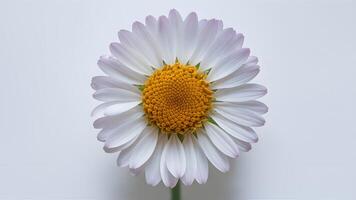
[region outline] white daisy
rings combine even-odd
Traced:
[[[255,132],[251,127],[262,126],[265,122],[262,116],[268,109],[266,105],[256,100],[266,94],[266,88],[260,85],[247,83],[259,73],[258,59],[250,54],[250,49],[242,47],[244,36],[231,28],[224,28],[221,20],[198,20],[196,13],[191,13],[183,20],[177,10],[171,10],[168,16],[161,16],[157,19],[151,16],[147,17],[145,23],[135,22],[132,26],[132,31],[122,30],[118,33],[120,43],[111,43],[110,48],[111,55],[99,57],[98,65],[107,76],[93,77],[92,86],[96,91],[93,96],[103,103],[94,109],[93,115],[104,115],[94,122],[94,127],[100,129],[97,139],[105,143],[104,148],[105,152],[118,152],[117,164],[121,167],[128,167],[133,174],[137,174],[144,170],[147,183],[154,186],[162,181],[166,187],[174,187],[179,179],[186,185],[191,185],[195,179],[200,185],[208,180],[208,161],[223,173],[230,169],[229,159],[238,157],[241,151],[249,151],[252,143],[257,142],[258,138]]]

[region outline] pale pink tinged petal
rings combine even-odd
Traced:
[[[134,84],[141,85],[145,82],[146,78],[144,75],[133,70],[121,63],[115,58],[110,56],[101,56],[97,64],[103,72],[112,78],[118,81],[125,82],[129,84]]]
[[[138,94],[134,92],[129,91],[124,89],[116,88],[105,88],[103,89],[97,90],[93,95],[94,98],[101,101],[111,101],[126,102],[139,101],[141,100],[141,96]]]
[[[126,66],[132,70],[138,73],[146,75],[150,75],[152,73],[152,69],[148,67],[143,66],[140,60],[135,58],[131,51],[119,43],[111,43],[110,46],[110,51],[114,57],[115,56],[119,61],[119,62]]]
[[[211,115],[211,116],[214,121],[224,130],[232,136],[238,139],[249,143],[253,143],[258,141],[258,137],[254,130],[252,128],[240,125],[226,118],[220,114],[216,112]]]
[[[186,134],[183,141],[184,152],[185,150],[186,164],[186,169],[184,174],[182,178],[181,179],[182,183],[187,186],[191,185],[193,182],[197,172],[197,166],[196,151],[194,146],[192,137],[195,137],[191,134]]]
[[[238,157],[239,153],[239,151],[238,147],[234,142],[232,138],[220,128],[217,126],[209,122],[205,123],[205,129],[208,136],[217,149],[221,151],[224,154],[230,157],[234,158]]]
[[[260,67],[257,65],[248,65],[244,64],[243,66],[234,72],[227,76],[215,82],[213,82],[211,88],[214,89],[221,89],[237,87],[246,83],[253,79],[255,77],[256,77],[260,70]]]
[[[171,134],[171,135],[167,144],[166,143],[167,148],[166,155],[166,159],[167,167],[169,171],[173,176],[177,178],[181,178],[184,174],[186,169],[186,159],[183,145],[176,134]]]
[[[218,151],[211,142],[206,134],[204,130],[200,129],[197,134],[199,146],[200,146],[205,155],[208,159],[218,170],[222,172],[226,172],[229,171],[230,167],[229,161],[227,157],[223,154]]]
[[[146,167],[145,168],[145,177],[147,184],[154,186],[158,185],[161,180],[160,166],[160,162],[163,148],[166,141],[166,136],[162,134],[161,134],[158,139],[158,141],[155,150]]]
[[[105,109],[105,115],[109,116],[112,115],[117,115],[127,111],[133,108],[142,102],[140,101],[133,101],[135,102],[131,102],[119,103],[109,106]]]
[[[197,168],[195,176],[196,181],[200,184],[203,184],[207,182],[209,171],[208,161],[206,157],[202,151],[195,137],[192,137],[195,151],[196,163],[197,164],[196,168]]]
[[[138,142],[136,146],[133,150],[133,156],[131,156],[129,164],[129,168],[131,169],[135,169],[140,167],[147,162],[148,159],[150,158],[154,151],[157,143],[158,135],[158,131],[157,127],[147,126],[143,132],[143,137]]]
[[[143,130],[147,125],[143,117],[142,117],[134,121],[132,121],[125,124],[116,129],[116,134],[113,134],[109,136],[105,142],[105,147],[108,148],[115,148],[123,146],[126,143],[138,135],[142,133]]]
[[[221,59],[217,62],[215,66],[212,66],[212,68],[208,75],[207,80],[207,81],[212,82],[218,80],[227,76],[235,71],[241,67],[247,59],[250,53],[250,50],[245,48],[241,48],[243,49],[238,49],[229,55]]]
[[[267,90],[264,86],[256,84],[244,84],[242,85],[237,87],[224,89],[220,89],[215,92],[215,96],[217,101],[237,102],[241,102],[258,99],[259,98],[263,96],[267,93]]]
[[[184,50],[183,53],[179,59],[182,62],[180,63],[186,64],[191,56],[192,56],[194,48],[196,44],[198,31],[198,20],[197,15],[194,11],[193,13],[190,13],[184,21],[183,25],[183,29],[182,33],[183,35],[182,48]]]
[[[168,187],[172,188],[177,184],[178,180],[178,178],[174,177],[170,172],[167,167],[167,160],[166,162],[167,157],[167,153],[169,146],[168,144],[167,146],[168,141],[167,141],[163,149],[161,158],[160,163],[160,171],[162,180],[165,186]]]

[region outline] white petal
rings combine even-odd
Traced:
[[[184,50],[182,46],[183,35],[182,33],[183,25],[183,21],[181,16],[177,10],[173,9],[169,12],[168,20],[169,19],[171,25],[173,36],[175,39],[175,45],[174,43],[175,51],[175,58],[180,58],[183,56],[181,56],[184,52]]]
[[[141,118],[137,119],[137,120],[126,123],[116,129],[114,134],[110,135],[107,139],[105,143],[105,147],[108,148],[118,148],[124,145],[132,139],[136,137],[137,135],[141,134],[143,130],[147,125],[147,124],[142,116]]]
[[[153,67],[157,68],[162,66],[163,65],[162,60],[162,56],[160,55],[160,51],[156,41],[155,39],[143,24],[139,22],[134,22],[132,28],[133,32],[141,42],[143,47],[142,52],[147,55],[147,59],[149,59],[153,66]]]
[[[236,87],[246,83],[253,79],[259,72],[260,71],[260,67],[257,65],[252,65],[252,66],[244,64],[243,66],[234,72],[227,76],[217,81],[212,83],[212,89],[219,89]]]
[[[146,64],[142,62],[142,60],[135,58],[135,57],[134,53],[120,43],[111,43],[110,46],[110,50],[113,56],[114,56],[123,64],[132,70],[138,73],[146,75],[150,75],[152,73],[152,69],[146,66],[147,67],[143,66]]]
[[[250,56],[245,63],[245,65],[256,65],[258,62],[258,58],[254,56]]]
[[[227,106],[219,106],[219,105],[215,107],[215,111],[219,113],[225,117],[235,122],[236,123],[246,126],[263,126],[265,122],[264,118],[259,114],[245,109],[245,110],[237,108],[233,106],[225,107]]]
[[[252,100],[251,101],[239,102],[215,102],[214,104],[215,108],[220,108],[228,110],[231,110],[231,112],[235,112],[234,111],[238,112],[242,110],[245,111],[254,112],[260,114],[264,114],[268,111],[268,107],[263,103],[258,101]]]
[[[186,168],[186,161],[185,154],[183,146],[181,142],[176,134],[172,134],[169,139],[168,143],[165,145],[166,151],[166,159],[167,167],[170,172],[174,177],[179,178],[183,176]]]
[[[144,66],[149,68],[152,66],[157,66],[158,63],[155,56],[154,51],[146,45],[145,41],[144,41],[135,33],[124,30],[121,30],[118,34],[121,44],[126,47],[125,48],[129,50],[130,54],[140,63]],[[134,29],[137,31],[136,27],[138,22],[133,23],[133,31]]]
[[[239,155],[239,151],[238,147],[234,142],[232,138],[220,128],[217,126],[209,122],[207,123],[205,123],[205,129],[208,136],[212,142],[221,152],[230,157],[235,158]]]
[[[112,128],[120,126],[120,125],[137,119],[143,115],[144,113],[142,107],[135,107],[127,111],[114,116],[105,116],[94,121],[94,128],[98,129],[103,128]]]
[[[192,134],[186,134],[183,141],[183,145],[185,153],[186,161],[186,169],[184,174],[181,180],[184,185],[188,186],[192,184],[196,175],[197,168],[196,151],[193,143]]]
[[[105,110],[105,115],[117,115],[127,111],[133,108],[142,102],[140,101],[134,101],[132,102],[118,103],[107,107]]]
[[[246,48],[241,48],[243,49],[238,49],[229,55],[221,59],[217,62],[215,66],[214,65],[208,75],[207,79],[210,83],[211,82],[218,80],[227,76],[235,71],[241,67],[247,59],[250,53],[250,50]]]
[[[129,83],[127,84],[132,84],[141,85],[145,83],[146,77],[140,73],[135,72],[137,71],[132,70],[121,63],[116,59],[114,57],[106,56],[101,56],[97,64],[103,72],[112,78],[119,81]]]
[[[158,141],[154,152],[147,165],[145,169],[145,176],[147,184],[154,186],[156,186],[161,180],[160,167],[160,163],[163,147],[166,141],[166,136],[162,134],[161,134],[158,139]]]
[[[171,25],[169,21],[166,16],[160,16],[158,20],[158,26],[159,40],[163,51],[162,53],[164,62],[168,64],[173,64],[175,63],[176,53],[176,49],[175,45],[176,43],[175,38],[171,29]]]
[[[201,62],[202,58],[206,52],[208,48],[214,40],[217,34],[218,30],[218,21],[214,19],[213,19],[206,22],[202,22],[202,24],[199,28],[199,34],[197,39],[197,43],[195,48],[193,54],[189,60],[189,64],[195,65]]]
[[[238,139],[234,139],[235,142],[238,146],[240,150],[241,151],[248,152],[252,148],[250,143],[242,141]]]
[[[228,171],[230,167],[228,158],[217,150],[211,142],[207,136],[204,130],[200,129],[197,134],[198,138],[198,143],[205,155],[208,159],[218,170],[222,172],[226,172]]]
[[[110,77],[101,76],[97,76],[92,79],[92,84],[93,90],[95,87],[97,91],[98,90],[108,88],[118,88],[130,91],[135,93],[139,95],[141,94],[140,90],[135,86],[126,82],[121,82],[123,81],[116,80]]]
[[[110,101],[112,102],[106,102],[99,105],[94,108],[91,114],[91,116],[96,116],[103,115],[106,108],[110,106],[121,102],[114,101]]]
[[[144,134],[141,134],[137,136],[132,140],[131,139],[130,143],[124,145],[124,147],[120,149],[117,160],[117,165],[120,167],[128,167],[132,156],[135,156],[133,151],[136,147],[139,141],[141,141],[144,136]],[[137,168],[133,169],[133,168],[129,170],[133,175],[137,174],[143,169],[141,168]],[[112,151],[112,149],[105,149],[104,147],[104,150],[108,150],[112,152],[116,152],[117,151]]]
[[[150,126],[147,126],[143,132],[143,136],[136,146],[133,150],[133,156],[131,156],[129,163],[129,168],[134,169],[141,167],[146,161],[150,158],[154,151],[157,143],[158,135],[158,129],[154,127]]]
[[[194,48],[196,44],[198,31],[198,20],[197,15],[195,12],[191,12],[184,21],[183,25],[183,29],[182,33],[183,35],[182,44],[182,48],[184,51],[184,52],[179,59],[181,62],[182,63],[186,64],[191,56],[192,56]]]
[[[206,157],[202,151],[195,137],[191,137],[193,138],[193,143],[195,151],[196,161],[197,164],[195,177],[196,181],[200,184],[203,184],[207,182],[209,171],[208,161]]]
[[[168,149],[169,146],[167,145],[167,141],[166,144],[163,149],[161,158],[160,163],[160,171],[162,180],[165,186],[168,187],[172,188],[177,184],[178,180],[178,178],[174,177],[169,171],[167,167],[167,163],[166,160],[167,156],[166,156]]]
[[[237,87],[224,89],[220,89],[215,92],[215,96],[217,101],[238,102],[253,100],[257,99],[263,96],[267,93],[267,89],[263,86],[256,84],[245,84]]]
[[[217,113],[213,113],[211,116],[214,121],[223,129],[232,136],[236,138],[249,143],[258,141],[258,137],[257,135],[252,128],[243,126],[236,123],[222,116],[221,114]]]
[[[114,101],[123,102],[140,101],[140,97],[141,98],[139,94],[126,90],[118,88],[105,88],[103,89],[97,90],[93,95],[94,98],[101,101]]]
[[[209,48],[203,58],[201,62],[200,66],[202,70],[206,70],[212,67],[211,65],[215,63],[215,60],[221,56],[226,55],[226,49],[231,48],[230,45],[234,43],[230,43],[234,38],[236,35],[236,33],[231,27],[220,32],[215,40]]]

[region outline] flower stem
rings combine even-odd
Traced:
[[[181,190],[180,183],[179,180],[175,187],[171,189],[171,200],[181,200]]]

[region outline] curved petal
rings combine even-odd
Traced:
[[[141,28],[145,29],[143,25],[139,22],[135,22],[132,27],[133,31],[135,30],[135,32],[131,32],[125,30],[121,30],[118,34],[121,43],[125,48],[129,50],[133,57],[139,61],[144,66],[150,68],[151,66],[155,66],[157,67],[159,63],[159,60],[156,60],[156,56],[154,51],[152,50],[153,48],[147,45],[146,41],[142,40],[146,38],[141,38],[140,36],[136,34],[137,32],[137,28]]]
[[[240,125],[226,118],[225,117],[218,113],[213,113],[211,116],[214,121],[224,130],[232,136],[238,139],[249,143],[253,143],[258,141],[258,137],[254,130],[251,128]]]
[[[141,60],[136,57],[135,53],[126,47],[119,43],[111,43],[110,46],[110,51],[112,54],[114,56],[124,65],[131,69],[132,70],[138,73],[146,75],[150,75],[152,73],[152,69],[149,67],[145,66],[145,63]]]
[[[183,145],[176,134],[172,134],[169,139],[169,140],[165,146],[166,150],[166,159],[167,167],[170,172],[174,177],[179,178],[183,176],[185,172],[186,168],[186,159]]]
[[[200,129],[197,134],[198,139],[197,140],[201,148],[205,155],[208,159],[218,170],[222,172],[226,172],[229,170],[230,166],[228,158],[217,150],[211,142],[204,131],[201,129]]]
[[[202,58],[205,54],[208,48],[214,40],[218,32],[218,21],[214,19],[210,20],[205,23],[205,22],[200,23],[203,24],[199,26],[199,32],[198,34],[196,46],[192,55],[190,59],[189,58],[189,63],[193,65],[197,65],[200,61],[201,63]]]
[[[182,43],[182,49],[184,49],[184,51],[180,57],[177,58],[184,64],[187,63],[190,57],[192,56],[194,48],[196,44],[198,31],[198,18],[196,13],[192,11],[186,18],[183,23],[183,28],[182,32],[183,36]]]
[[[212,89],[216,89],[231,88],[239,86],[248,82],[254,78],[255,77],[256,77],[260,70],[260,67],[257,65],[252,65],[252,66],[244,64],[243,66],[234,72],[224,78],[212,83]]]
[[[106,88],[98,90],[93,94],[93,96],[94,98],[101,101],[114,101],[123,102],[140,101],[141,98],[140,95],[134,92],[119,88]]]
[[[202,70],[206,70],[212,67],[212,65],[216,59],[217,58],[221,57],[222,55],[226,55],[226,49],[231,48],[230,45],[235,43],[230,42],[234,39],[235,35],[236,37],[236,33],[231,27],[220,32],[217,36],[215,40],[209,48],[206,53],[203,57],[200,66]]]
[[[140,107],[135,107],[133,108],[117,115],[111,116],[106,116],[96,119],[93,124],[94,126],[94,128],[99,129],[101,128],[108,129],[117,127],[132,120],[135,120],[143,115],[144,115],[143,109]]]
[[[212,68],[207,77],[207,81],[212,82],[218,80],[227,76],[232,73],[238,69],[242,66],[249,56],[250,52],[250,50],[246,48],[241,48],[234,51],[234,52],[229,55],[224,57],[217,62],[215,66],[212,66]]]
[[[143,85],[146,79],[146,77],[142,74],[137,72],[127,67],[121,63],[116,59],[114,57],[108,56],[101,56],[97,63],[101,70],[106,74],[112,78],[116,80],[130,84]]]
[[[207,122],[206,124],[205,122],[205,127],[206,133],[210,139],[217,149],[218,149],[224,154],[230,157],[235,158],[239,155],[239,151],[238,147],[234,142],[232,138],[220,128],[217,126],[209,122]]]
[[[137,87],[133,86],[133,85],[126,82],[119,81],[108,76],[96,76],[92,78],[92,80],[91,85],[94,90],[97,90],[107,88],[119,88],[127,90],[140,94],[140,92]]]
[[[160,43],[163,51],[163,60],[168,64],[173,64],[175,63],[176,53],[176,49],[175,45],[176,43],[174,35],[171,29],[172,29],[170,22],[166,16],[160,16],[158,20],[158,30]]]
[[[162,180],[165,186],[168,187],[172,188],[177,184],[178,180],[178,178],[174,177],[169,171],[167,167],[167,162],[166,160],[167,156],[166,156],[168,149],[169,146],[167,145],[167,141],[163,149],[160,162],[160,171]]]
[[[217,106],[215,109],[215,111],[219,113],[225,117],[238,124],[246,126],[263,126],[265,122],[264,118],[261,115],[254,112],[248,111],[250,110],[234,109],[230,109],[226,107]]]
[[[152,64],[153,67],[158,68],[162,66],[163,65],[162,61],[162,57],[160,53],[159,47],[156,42],[155,39],[143,24],[139,22],[135,22],[134,24],[133,22],[132,30],[133,32],[141,42],[143,47],[143,51],[146,55],[147,53],[147,58],[149,59]]]
[[[158,135],[158,129],[154,127],[150,126],[147,126],[144,130],[142,134],[144,136],[138,142],[136,146],[133,150],[133,156],[131,156],[129,163],[129,168],[130,168],[134,169],[139,168],[150,158],[154,151],[157,143]]]
[[[180,181],[182,181],[184,185],[188,186],[192,184],[196,176],[197,170],[197,162],[195,148],[193,143],[192,134],[186,134],[183,141],[184,152],[185,150],[186,164],[186,169],[184,174]]]
[[[220,89],[215,92],[215,96],[217,101],[238,102],[253,100],[257,99],[263,96],[267,93],[267,89],[264,86],[256,84],[244,84],[242,85],[237,87],[224,89]]]
[[[115,133],[109,136],[105,142],[105,147],[110,149],[111,148],[120,148],[132,139],[136,137],[137,135],[141,134],[144,129],[147,125],[143,117],[142,117],[135,120],[127,123],[115,129]]]
[[[235,143],[237,144],[241,152],[242,151],[247,152],[251,150],[251,148],[252,148],[250,143],[242,141],[243,140],[236,139],[234,138]]]
[[[166,141],[166,136],[161,134],[158,139],[158,141],[154,152],[152,156],[149,161],[149,162],[145,168],[145,177],[147,184],[154,186],[155,186],[161,181],[160,166],[160,162],[163,148]]]
[[[182,47],[182,36],[183,21],[181,16],[177,10],[173,9],[169,12],[168,20],[170,21],[173,37],[175,38],[174,43],[175,41],[174,48],[175,46],[174,54],[174,58],[180,58],[183,53],[184,53],[184,49]]]
[[[142,102],[140,101],[132,101],[134,102],[117,103],[113,105],[108,106],[105,110],[105,115],[117,115],[127,111],[135,107]]]
[[[207,182],[209,171],[208,161],[206,157],[202,151],[198,143],[196,138],[192,136],[193,140],[193,143],[195,151],[196,160],[197,168],[195,176],[196,181],[200,184],[203,184]]]
[[[106,108],[110,106],[121,102],[113,101],[109,101],[111,102],[105,102],[101,104],[100,104],[94,108],[92,112],[91,111],[91,116],[96,116],[103,115]]]
[[[268,112],[268,108],[264,103],[254,100],[250,100],[252,101],[238,102],[215,102],[214,105],[215,108],[220,108],[228,110],[231,110],[231,112],[235,112],[244,111],[254,112],[260,114],[264,114]]]

